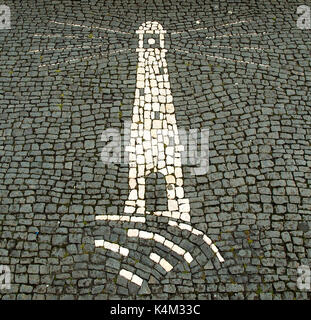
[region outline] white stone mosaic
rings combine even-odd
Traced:
[[[146,215],[162,216],[181,221],[181,223],[171,220],[169,224],[183,230],[187,230],[193,234],[201,237],[214,253],[220,262],[224,261],[217,248],[208,237],[198,230],[189,225],[191,221],[189,199],[185,197],[183,174],[181,162],[181,152],[185,149],[180,143],[170,82],[165,54],[167,51],[164,46],[164,36],[166,32],[158,22],[148,22],[141,25],[136,32],[139,38],[137,52],[138,58],[136,85],[129,144],[126,148],[129,161],[129,193],[128,198],[125,202],[124,215],[96,215],[96,220],[146,223]],[[146,178],[153,173],[159,173],[163,175],[166,183],[167,205],[167,210],[150,212],[146,210]],[[183,257],[189,265],[193,260],[192,254],[173,242],[156,233],[135,229],[127,229],[127,237],[138,238],[155,241],[164,245],[170,250]],[[98,239],[94,244],[124,255],[128,255],[128,249]],[[168,272],[173,268],[171,264],[156,254],[151,252],[150,259],[159,264]],[[123,269],[119,273],[131,282],[141,285],[142,279]]]
[[[190,223],[190,209],[189,200],[184,198],[183,185],[183,176],[180,158],[183,147],[179,142],[173,99],[165,55],[167,51],[164,47],[164,36],[166,32],[158,22],[150,21],[141,25],[137,31],[139,38],[138,57],[137,78],[132,120],[130,145],[126,149],[129,153],[129,183],[130,191],[128,199],[125,204],[125,213],[154,214],[177,218]],[[145,180],[151,172],[159,172],[165,176],[168,200],[168,211],[160,212],[145,212]],[[174,137],[175,144],[171,146],[169,137]],[[149,35],[148,44],[144,43],[144,36]],[[155,112],[159,113],[159,118],[155,120]],[[140,134],[139,126],[143,127]]]

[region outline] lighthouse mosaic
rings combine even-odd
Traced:
[[[164,216],[169,218],[168,225],[184,230],[188,230],[193,234],[202,238],[214,253],[220,262],[225,262],[215,244],[213,244],[210,238],[201,231],[191,226],[191,211],[189,199],[185,197],[181,155],[184,148],[180,141],[178,132],[167,64],[165,55],[167,51],[164,46],[165,35],[166,31],[157,21],[143,23],[136,32],[139,38],[137,51],[138,55],[138,62],[135,94],[130,131],[130,140],[126,150],[129,154],[129,194],[125,204],[123,215],[97,215],[95,220],[106,220],[124,222],[133,222],[146,223],[146,215]],[[167,210],[161,211],[146,211],[146,180],[149,175],[155,173],[164,177],[166,186],[167,204]],[[127,230],[127,237],[134,238],[150,239],[163,245],[182,258],[190,265],[193,260],[191,253],[157,233],[133,228]],[[129,250],[119,245],[102,240],[95,240],[95,245],[118,253],[124,256],[129,256]],[[168,272],[174,267],[164,258],[153,252],[148,257]],[[141,287],[143,279],[128,270],[122,269],[119,274]]]
[[[162,215],[190,222],[190,211],[189,200],[184,198],[183,183],[180,152],[184,150],[179,140],[174,107],[171,91],[164,46],[164,37],[165,31],[158,22],[147,22],[136,31],[139,36],[138,57],[137,80],[132,119],[130,145],[126,149],[129,153],[129,181],[130,191],[129,198],[126,202],[125,213],[150,214],[145,207],[145,179],[152,172],[162,174],[165,178],[168,203],[168,211],[151,213],[157,215]]]

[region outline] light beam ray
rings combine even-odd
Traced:
[[[76,24],[70,23],[65,23],[54,21],[48,21],[51,23],[63,25],[67,26],[71,26],[84,28],[91,29],[96,29],[109,32],[116,33],[124,34],[128,35],[132,35],[132,34],[128,32],[118,31],[120,30],[115,30],[107,28],[100,27],[94,26],[89,26]]]
[[[264,32],[260,33],[255,32],[251,33],[239,33],[235,34],[231,33],[217,36],[208,36],[204,38],[209,39],[217,39],[231,37],[240,37],[255,36],[259,36],[263,35],[270,34],[269,32]]]
[[[273,50],[269,49],[262,48],[256,47],[237,47],[221,45],[197,45],[198,47],[211,48],[224,48],[240,50],[248,50],[253,51],[251,50],[258,51],[267,51],[274,52]]]
[[[217,59],[225,61],[230,61],[230,62],[248,64],[253,65],[257,65],[262,67],[269,68],[270,66],[271,65],[257,63],[248,61],[241,60],[237,60],[223,57],[219,56],[206,54],[202,53],[194,53],[196,52],[191,53],[191,52],[179,49],[172,49],[176,52],[179,52],[187,54],[193,54],[206,57],[218,60]]]
[[[173,32],[170,34],[180,34],[184,33],[200,31],[207,30],[215,29],[223,27],[225,27],[229,26],[243,23],[252,22],[252,20],[240,20],[242,21],[238,21],[224,24],[216,26],[206,27],[194,29],[190,29],[185,31]]]
[[[77,39],[84,40],[84,38],[89,38],[90,40],[89,36],[74,36],[70,35],[54,34],[34,34],[34,37],[49,38],[66,38]],[[96,36],[94,36],[90,39],[95,39],[106,40],[102,37]]]
[[[51,64],[43,64],[39,65],[39,68],[46,67],[56,66],[62,64],[72,63],[76,63],[81,62],[85,60],[90,60],[95,58],[96,57],[100,58],[103,57],[111,55],[116,54],[127,51],[131,51],[133,49],[128,48],[127,49],[123,49],[107,52],[93,55],[81,58],[79,58],[67,60],[64,61]]]
[[[101,47],[104,45],[91,46],[87,46],[81,45],[83,46],[73,46],[60,48],[50,49],[40,49],[28,51],[29,53],[46,52],[63,51],[65,51],[75,49],[92,49]]]

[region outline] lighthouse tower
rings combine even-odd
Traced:
[[[136,32],[139,37],[137,52],[138,56],[137,78],[130,137],[130,145],[125,148],[129,153],[129,181],[130,193],[124,209],[126,214],[141,215],[151,214],[165,216],[190,222],[190,212],[189,199],[184,198],[183,177],[181,162],[181,152],[184,147],[180,144],[170,83],[165,54],[167,50],[164,47],[164,36],[166,32],[158,22],[147,22],[142,24]],[[159,173],[165,177],[167,198],[167,211],[147,212],[145,206],[145,181],[150,173]]]

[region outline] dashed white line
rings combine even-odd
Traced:
[[[269,34],[269,32],[265,32],[259,33],[253,32],[255,33],[243,33],[231,34],[233,33],[227,34],[216,36],[209,36],[205,38],[208,39],[216,39],[221,38],[232,37],[239,36],[237,37],[250,36],[259,36]]]
[[[124,51],[130,50],[132,49],[119,49],[121,50],[112,51],[98,54],[94,54],[94,55],[81,58],[72,59],[63,61],[64,62],[60,62],[52,64],[45,64],[39,65],[39,68],[50,66],[54,66],[62,64],[78,62],[81,62],[85,60],[90,60],[94,58],[95,57],[99,57],[97,58],[103,57],[114,54],[117,54]]]
[[[90,46],[85,46],[81,45],[83,46],[72,46],[60,48],[50,49],[41,49],[28,51],[28,52],[33,53],[45,51],[45,52],[56,51],[64,51],[74,49],[92,49],[101,47],[104,45]]]
[[[191,54],[198,55],[209,58],[218,59],[226,61],[228,61],[236,63],[241,63],[245,64],[256,65],[261,66],[266,68],[270,68],[270,65],[263,64],[247,61],[241,60],[237,60],[223,57],[219,56],[211,55],[203,53],[194,53],[196,52],[191,53],[191,52],[179,49],[172,49],[177,52],[182,52],[187,54]]]
[[[185,30],[187,31],[172,32],[172,34],[179,34],[183,33],[199,31],[208,30],[212,28],[218,28],[225,27],[237,24],[239,24],[253,21],[251,20],[240,20],[242,21],[238,21],[224,24],[218,26],[214,26],[202,28],[193,29]]]
[[[90,26],[82,25],[71,23],[64,23],[56,21],[48,21],[51,23],[63,25],[70,26],[85,28],[90,29],[96,29],[105,31],[115,33],[125,34],[129,35],[132,33],[120,31],[119,30],[115,30],[107,28],[100,27],[94,26]]]

